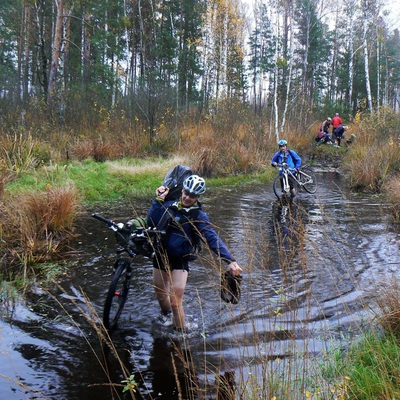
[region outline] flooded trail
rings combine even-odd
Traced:
[[[236,306],[222,302],[219,296],[219,267],[214,258],[205,253],[201,259],[192,264],[185,297],[185,311],[193,333],[183,341],[173,337],[169,328],[153,322],[159,311],[153,294],[151,261],[140,257],[134,260],[134,278],[119,330],[113,334],[113,340],[122,361],[140,385],[140,399],[177,399],[175,373],[182,379],[181,388],[185,387],[185,376],[190,375],[197,386],[205,388],[212,394],[218,374],[235,370],[238,384],[244,384],[265,368],[265,359],[275,363],[300,353],[309,355],[318,354],[334,341],[345,343],[365,325],[370,307],[381,286],[399,275],[400,263],[399,234],[391,230],[387,208],[376,196],[356,195],[349,193],[341,176],[333,172],[318,173],[319,187],[315,195],[300,193],[290,205],[277,203],[271,185],[252,185],[247,187],[210,190],[204,200],[205,209],[244,269],[242,301]],[[122,397],[120,389],[112,389],[109,381],[120,383],[123,377],[118,361],[104,349],[85,315],[94,310],[100,315],[111,276],[115,245],[113,233],[91,218],[89,212],[82,219],[79,238],[75,243],[74,268],[48,293],[38,289],[29,295],[26,303],[14,306],[3,304],[3,319],[0,323],[0,399],[15,400],[24,399],[107,400]],[[134,214],[133,210],[117,209],[107,216],[124,222]],[[144,214],[148,204],[137,204],[135,212]],[[182,398],[193,398],[190,392]],[[189,363],[193,371],[186,370]]]

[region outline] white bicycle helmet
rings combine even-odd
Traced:
[[[278,145],[278,146],[282,146],[287,145],[287,141],[283,139],[281,140],[279,140]]]
[[[192,175],[185,179],[183,183],[183,188],[188,191],[192,194],[199,195],[203,194],[206,190],[206,187],[205,180],[197,175]]]

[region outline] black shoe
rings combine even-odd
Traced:
[[[231,272],[227,271],[221,277],[221,299],[228,303],[237,304],[239,301],[241,294],[241,287],[240,285],[242,280],[242,276],[234,276]]]

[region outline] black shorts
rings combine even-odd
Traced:
[[[159,269],[166,272],[168,271],[177,270],[184,270],[188,272],[189,272],[189,260],[185,259],[181,257],[168,257],[168,260],[165,255],[161,255],[158,253],[156,253],[153,259],[153,267],[157,269]]]

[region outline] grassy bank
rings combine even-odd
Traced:
[[[148,198],[153,196],[155,190],[162,182],[167,171],[178,164],[191,165],[189,160],[182,157],[171,157],[173,158],[124,159],[99,163],[88,159],[84,163],[74,162],[62,166],[54,165],[21,174],[18,179],[7,184],[7,193],[12,196],[26,195],[35,191],[42,192],[48,191],[52,188],[69,187],[75,187],[79,195],[81,207],[97,204],[112,203],[118,201],[130,202],[137,198]],[[268,180],[275,176],[276,171],[267,167],[248,174],[242,174],[207,178],[207,187],[214,187],[222,185],[244,184],[253,181]]]

